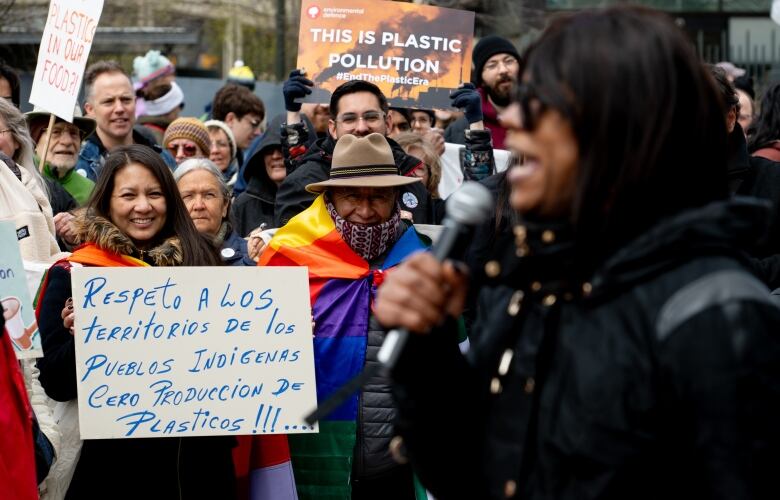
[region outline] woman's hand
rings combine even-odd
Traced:
[[[418,253],[387,274],[378,291],[374,307],[375,318],[386,328],[403,327],[412,332],[423,333],[442,323],[446,316],[458,317],[462,313],[467,289],[467,276],[455,268],[452,262],[439,263],[430,253]]]
[[[75,313],[73,307],[73,301],[70,297],[66,302],[61,314],[65,328],[69,330],[70,334],[73,335],[74,331]]]

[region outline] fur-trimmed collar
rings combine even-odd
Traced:
[[[84,210],[77,214],[73,221],[76,238],[79,243],[85,243],[90,242],[102,249],[111,252],[128,255],[140,258],[156,266],[175,266],[183,264],[183,257],[181,243],[178,237],[170,237],[157,246],[148,250],[139,250],[129,238],[117,228],[112,222],[105,218],[88,214]]]

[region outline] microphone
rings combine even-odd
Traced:
[[[462,258],[474,228],[488,218],[495,204],[489,189],[476,182],[466,182],[446,200],[446,214],[442,224],[443,228],[436,243],[431,248],[432,255],[440,262],[453,258]],[[392,330],[388,332],[377,355],[378,363],[368,366],[359,374],[336,391],[313,412],[304,419],[310,425],[330,414],[337,408],[351,395],[377,374],[382,369],[390,371],[395,365],[402,352],[410,334],[406,328]]]

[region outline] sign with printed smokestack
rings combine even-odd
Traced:
[[[38,59],[30,97],[31,103],[67,121],[72,123],[74,109],[87,61],[103,7],[103,0],[51,0],[47,18],[38,54]]]
[[[328,103],[333,91],[346,81],[363,80],[376,84],[390,101],[391,106],[423,108],[446,108],[451,106],[449,95],[461,83],[470,79],[474,21],[474,12],[407,3],[371,0],[302,0],[297,67],[305,69],[307,76],[315,82],[315,90],[307,97],[306,102]]]

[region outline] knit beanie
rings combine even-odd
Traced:
[[[250,67],[245,65],[241,59],[235,61],[234,66],[229,71],[227,79],[228,83],[234,83],[248,88],[251,90],[255,90],[255,76]]]
[[[133,65],[135,78],[140,83],[142,87],[158,77],[174,73],[175,68],[168,58],[164,57],[158,50],[150,50],[143,56],[139,56],[134,59]]]
[[[148,116],[160,116],[165,115],[178,108],[183,108],[184,102],[184,96],[182,90],[175,81],[170,83],[170,89],[167,93],[155,100],[146,100],[145,105],[145,110],[144,114]]]
[[[231,154],[231,161],[236,158],[237,152],[237,146],[234,135],[232,131],[227,124],[222,121],[218,120],[209,120],[204,123],[207,129],[214,127],[218,128],[224,132],[227,137],[230,148]]]
[[[494,34],[481,38],[474,48],[472,56],[473,66],[473,76],[472,80],[477,87],[481,86],[482,82],[481,75],[485,64],[493,55],[504,53],[512,55],[519,61],[521,59],[514,45],[508,40]]]
[[[195,143],[202,150],[207,158],[210,153],[210,138],[206,127],[198,118],[189,117],[175,119],[168,127],[165,132],[163,139],[163,146],[167,148],[170,142],[176,139],[186,139]]]

